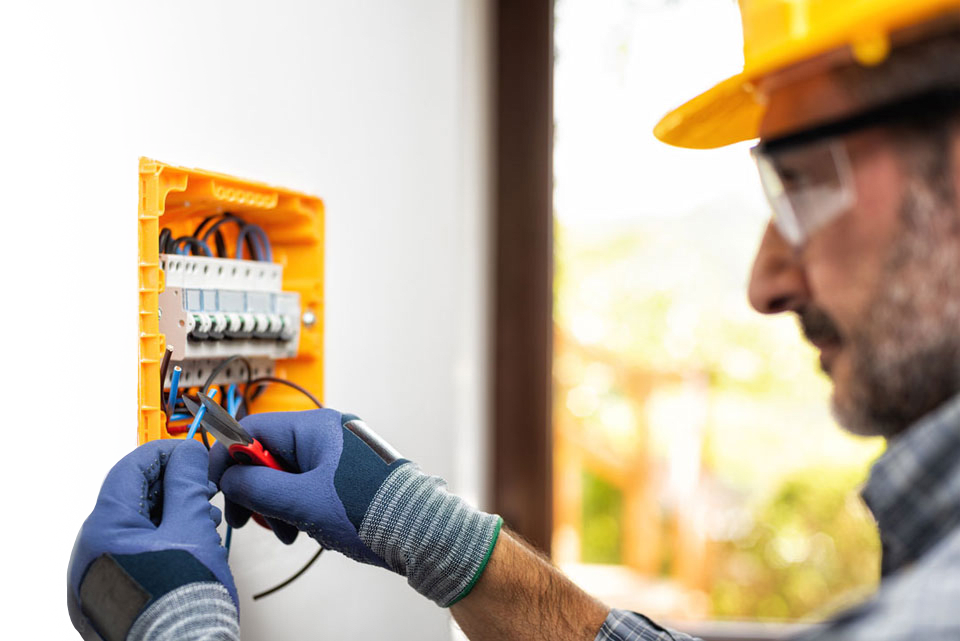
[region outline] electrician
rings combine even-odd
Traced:
[[[754,154],[774,214],[757,251],[748,297],[760,313],[795,313],[834,385],[833,403],[838,420],[852,432],[886,436],[889,448],[874,466],[862,495],[878,521],[883,550],[881,584],[872,599],[807,634],[809,639],[960,639],[960,276],[960,0],[741,0],[745,41],[745,70],[670,113],[655,129],[660,139],[679,146],[710,148],[759,137]],[[69,569],[68,598],[74,623],[81,631],[97,629],[106,639],[238,639],[237,594],[215,527],[221,515],[207,501],[218,486],[226,498],[226,521],[240,528],[254,510],[268,517],[278,538],[289,543],[301,531],[349,557],[403,574],[413,588],[451,612],[471,640],[689,639],[638,614],[611,609],[583,592],[503,528],[498,517],[475,510],[388,447],[345,427],[354,419],[331,410],[248,416],[243,425],[299,474],[232,464],[221,445],[209,457],[198,443],[150,442],[123,459],[107,477],[96,507],[79,534]]]

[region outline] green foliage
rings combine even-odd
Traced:
[[[768,503],[756,512],[754,525],[744,537],[723,545],[711,594],[715,616],[725,617],[773,619],[800,619],[813,617],[846,604],[875,584],[878,577],[879,543],[874,524],[856,494],[856,486],[864,478],[861,467],[834,467],[809,468],[786,479]]]
[[[614,486],[588,471],[583,471],[583,503],[582,560],[587,563],[616,564],[621,562],[622,520],[623,500],[622,493]]]

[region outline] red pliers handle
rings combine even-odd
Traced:
[[[233,460],[240,464],[247,465],[259,465],[268,467],[276,470],[283,471],[283,469],[270,452],[264,449],[259,440],[253,439],[252,443],[246,445],[237,443],[229,446],[228,451]],[[252,516],[255,522],[266,528],[271,529],[263,516],[257,513],[253,513]]]
[[[229,446],[228,451],[232,458],[238,463],[246,465],[259,465],[268,467],[277,470],[284,471],[283,469],[270,452],[266,451],[258,440],[253,439],[252,443],[244,445],[245,444],[236,443]]]

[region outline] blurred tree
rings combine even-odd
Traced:
[[[711,595],[715,615],[722,617],[773,619],[819,618],[858,599],[877,582],[879,575],[879,540],[871,517],[855,491],[864,476],[859,466],[841,467],[810,467],[786,479],[766,505],[757,511],[753,527],[741,538],[723,544],[716,568]]]
[[[622,492],[612,485],[589,471],[583,471],[583,502],[582,561],[587,563],[614,564],[621,563],[623,500]]]

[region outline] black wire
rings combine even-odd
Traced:
[[[288,380],[272,376],[265,376],[254,379],[248,379],[240,405],[246,410],[249,405],[249,401],[254,399],[262,390],[265,386],[271,383],[277,383],[287,386],[300,392],[307,397],[319,408],[324,408],[319,400],[310,392],[301,386]],[[293,575],[279,584],[269,589],[254,595],[252,599],[257,600],[280,590],[289,585],[306,572],[316,561],[325,549],[321,546],[311,559],[299,570]],[[229,362],[240,357],[234,356],[220,364],[209,377],[206,385],[208,386],[219,370]],[[248,364],[248,373],[251,371]],[[207,391],[205,386],[204,393]]]
[[[249,383],[243,390],[237,412],[238,420],[243,417],[249,415],[248,404],[248,400],[246,392],[250,387]],[[266,385],[262,385],[256,387],[253,393],[249,397],[249,401],[255,401],[266,389]]]
[[[195,253],[194,255],[199,255],[206,256],[203,246],[199,240],[190,236],[182,236],[172,240],[172,247],[175,252],[181,243],[189,243]]]
[[[241,397],[240,402],[237,408],[236,417],[238,421],[250,414],[247,409],[247,402],[245,394],[245,387],[243,392],[241,393]],[[256,398],[255,394],[252,398]]]
[[[247,370],[247,387],[249,388],[251,382],[252,372],[252,368],[248,359],[240,355],[235,355],[226,359],[217,365],[207,378],[202,388],[202,394],[206,395],[217,376],[229,365],[233,362],[238,361],[244,364]]]
[[[167,254],[175,254],[176,252],[175,242],[175,238],[171,235],[167,242]]]
[[[243,219],[229,212],[206,216],[195,229],[191,236],[174,237],[169,228],[163,228],[160,233],[159,240],[160,253],[175,253],[179,245],[184,242],[189,242],[196,253],[202,251],[199,241],[209,243],[210,235],[214,237],[216,256],[224,258],[229,257],[223,233],[219,228],[226,223],[235,223],[238,227],[238,232],[244,228],[247,224]],[[249,254],[254,257],[256,249],[252,237],[246,236],[245,243]],[[217,221],[208,227],[211,221]]]
[[[227,253],[226,244],[222,233],[218,230],[214,236],[215,240],[215,244],[217,255],[218,257],[225,258],[229,257]]]
[[[252,393],[252,387],[259,387],[271,383],[279,383],[294,389],[300,392],[311,400],[317,407],[322,409],[324,407],[320,401],[310,392],[301,386],[288,380],[272,376],[265,376],[251,380],[248,384],[244,394],[244,402],[248,399],[252,400],[254,396]]]
[[[325,549],[321,546],[309,561],[299,570],[293,575],[279,584],[269,589],[252,596],[253,600],[258,600],[282,589],[290,584],[297,579],[311,567],[321,555],[324,550]]]
[[[169,228],[163,228],[159,235],[159,253],[164,254],[169,253],[168,250],[169,241],[170,241],[172,237],[172,233]]]
[[[222,219],[218,221],[205,231],[202,240],[206,241],[212,233],[219,233],[219,227],[226,223],[235,223],[238,227],[238,234],[247,224],[244,220],[234,214],[227,212],[222,215]],[[248,235],[245,239],[245,243],[247,250],[251,257],[255,255],[255,249],[252,238]],[[240,257],[234,257],[239,259]]]
[[[215,238],[216,250],[217,256],[223,258],[228,257],[224,238],[222,233],[217,229],[214,238]],[[211,221],[224,216],[224,214],[214,214],[204,218],[200,224],[198,225],[193,233],[193,237],[200,238],[200,234],[204,227]]]
[[[204,218],[201,222],[195,229],[192,236],[198,238],[200,237],[200,233],[207,224],[211,221],[224,215],[219,213],[210,215]]]

